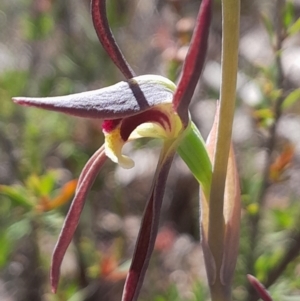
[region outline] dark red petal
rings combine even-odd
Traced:
[[[154,109],[152,109],[136,115],[129,117],[123,119],[122,122],[120,132],[121,137],[123,141],[127,141],[131,133],[140,125],[144,123],[151,122],[153,122],[159,124],[164,128],[167,130],[171,130],[171,123],[168,116],[161,111]]]
[[[256,291],[260,297],[263,301],[273,301],[272,298],[264,286],[260,283],[258,279],[253,276],[248,274],[247,277],[249,281]]]
[[[135,76],[134,72],[126,60],[116,42],[109,26],[106,14],[106,0],[92,0],[91,5],[91,10],[94,27],[98,36],[99,40],[108,54],[115,64],[120,70],[127,80]]]
[[[103,144],[93,155],[87,162],[82,170],[78,179],[76,191],[79,189],[81,184],[85,178],[91,167],[100,155],[100,157],[103,156],[104,156],[105,149],[105,145]]]
[[[153,251],[158,230],[160,211],[167,178],[174,155],[174,152],[165,159],[161,158],[157,168],[155,178],[153,184],[151,195],[146,207],[138,237],[136,247],[130,269],[125,282],[122,301],[133,301],[137,300],[144,278],[146,271],[148,267],[151,255]]]
[[[93,183],[96,177],[107,158],[105,154],[103,148],[100,152],[96,152],[90,159],[83,170],[83,176],[79,176],[78,184],[75,196],[73,200],[56,245],[52,257],[52,263],[51,267],[50,280],[53,292],[56,292],[58,284],[60,271],[60,266],[66,251],[71,241],[78,224],[80,215],[82,211],[87,194]]]
[[[203,0],[201,4],[196,22],[196,26],[192,37],[189,49],[183,67],[182,73],[175,93],[173,102],[175,109],[185,125],[187,125],[188,121],[188,108],[192,98],[195,89],[203,68],[205,60],[207,48],[208,41],[209,29],[211,18],[211,0]]]

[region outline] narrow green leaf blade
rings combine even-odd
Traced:
[[[300,100],[300,88],[299,88],[295,90],[294,90],[290,93],[288,95],[284,100],[282,104],[282,108],[284,109],[288,109],[289,108],[295,103]],[[299,24],[300,26],[300,23]]]

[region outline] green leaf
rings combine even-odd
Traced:
[[[38,197],[41,196],[40,190],[41,182],[39,176],[35,175],[37,174],[31,174],[26,180],[25,184],[26,188],[36,196]]]
[[[293,35],[297,34],[300,30],[300,18],[298,18],[288,29],[288,33],[289,35]]]
[[[53,211],[51,211],[43,214],[42,217],[44,225],[44,226],[47,230],[49,232],[52,234],[56,235],[60,232],[63,222],[64,219],[62,215],[57,212]]]
[[[11,240],[10,240],[5,232],[1,232],[3,233],[0,233],[0,268],[4,266],[8,261],[8,257],[10,253],[12,246]]]
[[[208,196],[210,191],[211,180],[212,174],[212,165],[209,157],[207,152],[205,143],[199,131],[193,122],[187,129],[184,136],[181,141],[177,151],[180,156],[185,162],[197,180],[202,186],[203,191],[206,196]]]
[[[40,177],[40,192],[42,196],[48,196],[53,191],[56,180],[58,176],[57,172],[53,171],[49,171],[44,175]]]
[[[52,16],[47,14],[41,14],[34,18],[30,16],[24,16],[22,19],[22,27],[24,35],[27,40],[40,40],[46,38],[53,31],[54,27],[54,21]]]
[[[27,218],[25,218],[11,225],[7,230],[7,235],[13,240],[18,240],[26,235],[30,234],[31,230],[32,230],[30,220]]]
[[[193,284],[193,289],[194,297],[189,301],[202,301],[207,300],[207,290],[203,284],[198,280]]]
[[[290,26],[294,19],[295,13],[295,8],[293,3],[288,1],[287,1],[284,8],[283,17],[283,21],[285,28],[288,28]]]
[[[1,110],[1,116],[0,118],[1,122],[5,123],[7,124],[0,127],[4,131],[8,128],[11,123],[12,119],[14,115],[18,109],[15,105],[11,100],[11,96],[21,93],[23,90],[25,85],[28,79],[28,73],[23,71],[9,71],[1,70],[0,81],[0,88]]]
[[[274,28],[272,22],[269,17],[265,14],[262,14],[262,20],[267,31],[270,38],[271,39],[273,38],[274,34]]]
[[[0,93],[5,92],[10,99],[13,95],[17,95],[19,94],[23,91],[29,76],[28,72],[24,71],[18,71],[12,70],[4,71],[2,69],[1,73],[0,82]],[[2,114],[2,109],[1,112]]]
[[[58,173],[56,171],[52,170],[53,171],[48,171],[46,174],[39,176],[35,174],[31,174],[26,180],[25,185],[27,189],[31,192],[37,197],[45,196],[49,196],[53,190],[54,188],[55,183],[58,177]]]
[[[21,186],[12,186],[0,185],[0,194],[2,194],[8,197],[14,205],[19,206],[25,207],[26,209],[30,209],[34,206],[33,205],[29,200],[28,195],[27,197],[27,192],[25,188]]]
[[[87,297],[89,292],[88,288],[86,288],[81,290],[80,290],[74,294],[71,298],[70,298],[66,301],[78,301],[85,300]]]
[[[289,210],[286,210],[274,209],[270,212],[272,212],[274,220],[275,220],[275,224],[279,230],[284,229],[288,229],[292,227],[294,222],[294,217]]]
[[[289,108],[299,100],[300,100],[300,88],[298,88],[290,93],[284,100],[282,104],[282,108],[284,109],[288,109]],[[300,26],[300,21],[299,24]]]

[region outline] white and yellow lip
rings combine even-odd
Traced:
[[[180,134],[183,129],[182,123],[179,117],[172,107],[172,103],[165,103],[156,106],[145,112],[116,121],[116,122],[108,120],[103,122],[103,130],[105,137],[105,153],[113,162],[117,163],[124,168],[129,169],[134,166],[133,160],[122,153],[122,149],[126,142],[129,141],[144,137],[151,138],[157,138],[165,140],[169,140],[176,139]]]

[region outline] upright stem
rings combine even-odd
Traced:
[[[220,114],[215,154],[214,159],[212,180],[209,207],[209,220],[208,243],[215,261],[216,267],[216,280],[210,286],[212,301],[227,301],[231,300],[231,288],[221,283],[220,274],[224,249],[224,225],[223,208],[225,184],[232,129],[234,111],[235,107],[236,89],[236,85],[238,65],[239,18],[240,14],[240,0],[222,0],[222,26],[223,30],[222,45],[222,80],[220,96]]]

